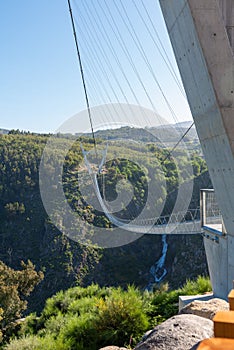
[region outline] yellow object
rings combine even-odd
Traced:
[[[233,350],[234,348],[234,339],[215,338],[209,338],[211,339],[206,339],[201,342],[197,350]]]
[[[230,309],[230,310],[234,311],[234,289],[232,290],[231,290],[228,296],[229,303]]]
[[[215,337],[226,338],[230,338],[234,339],[234,311],[221,311],[217,312],[213,319],[214,325],[214,335]]]

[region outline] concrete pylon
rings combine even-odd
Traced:
[[[234,45],[234,0],[160,0],[161,7],[182,79],[196,127],[201,144],[207,163],[217,199],[223,218],[227,233],[227,237],[222,239],[219,245],[205,241],[206,252],[214,294],[219,297],[226,298],[234,280],[234,55],[233,51]]]

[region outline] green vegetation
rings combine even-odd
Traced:
[[[139,241],[123,247],[103,251],[97,247],[85,246],[78,242],[74,242],[60,232],[51,222],[47,216],[42,203],[39,190],[39,168],[41,155],[50,135],[39,135],[21,132],[12,130],[8,135],[0,135],[0,260],[16,270],[20,268],[19,261],[30,259],[38,270],[43,270],[45,278],[29,299],[29,310],[42,310],[45,299],[63,288],[68,288],[77,284],[84,286],[94,281],[102,285],[119,285],[126,287],[128,283],[135,283],[143,288],[147,283],[147,272],[151,266],[160,255],[161,243],[161,237],[142,237]],[[133,197],[129,204],[117,213],[119,217],[131,219],[137,215],[145,205],[147,196],[150,195],[152,199],[147,207],[150,218],[153,212],[158,212],[167,193],[170,192],[163,214],[167,214],[174,202],[179,181],[186,181],[188,175],[185,170],[188,163],[192,165],[196,176],[202,176],[209,182],[204,160],[195,152],[189,161],[186,157],[184,152],[178,149],[176,155],[178,163],[170,156],[161,167],[160,163],[168,154],[168,150],[159,148],[157,144],[131,142],[127,137],[125,142],[117,141],[108,147],[108,158],[113,160],[106,163],[103,173],[99,177],[99,184],[101,190],[109,200],[115,199],[118,193],[117,184],[122,191],[131,194],[131,182],[134,186]],[[76,211],[80,218],[95,226],[110,228],[113,226],[105,216],[90,205],[82,195],[80,189],[77,174],[81,177],[85,175],[79,139],[72,147],[66,157],[64,165],[62,183],[67,200],[72,209]],[[56,152],[51,158],[47,168],[48,178],[53,177],[61,155],[60,151],[68,140],[62,135],[57,135],[56,144]],[[81,223],[72,228],[76,236],[88,235],[92,232],[86,232]],[[88,151],[92,146],[92,139],[88,136],[82,138],[83,147]],[[199,204],[199,184],[193,200],[193,208]],[[93,194],[92,185],[89,176],[84,182],[85,186],[91,186],[89,192]],[[135,130],[137,141],[144,141],[144,135]],[[128,130],[120,129],[114,133],[126,132],[128,135]],[[58,211],[57,216],[63,216],[62,212]],[[103,140],[99,139],[97,144],[102,144]],[[150,191],[146,183],[150,183]],[[103,182],[106,186],[104,191]],[[207,186],[202,183],[202,187]]]
[[[193,294],[202,293],[212,290],[208,279],[200,276],[196,281],[189,281],[180,289],[172,291],[168,291],[168,285],[163,285],[154,292],[142,292],[130,285],[126,290],[119,288],[101,288],[96,285],[92,285],[86,288],[77,287],[69,289],[65,292],[61,291],[47,301],[44,309],[38,318],[34,313],[26,318],[22,325],[18,335],[18,339],[14,339],[6,347],[7,350],[15,349],[19,350],[36,349],[87,350],[95,350],[101,347],[109,345],[128,346],[134,346],[140,339],[145,331],[177,313],[178,309],[178,296],[182,294]]]
[[[195,280],[187,280],[186,284],[181,288],[174,290],[168,291],[168,284],[163,285],[156,291],[152,300],[152,309],[150,314],[153,319],[155,323],[160,323],[171,317],[177,313],[178,309],[178,299],[180,295],[189,295],[204,294],[204,293],[212,290],[211,284],[209,279],[201,276],[197,276],[199,277]]]
[[[34,267],[30,260],[27,263],[21,262],[22,270],[16,271],[10,268],[0,261],[0,327],[0,340],[4,334],[5,338],[12,330],[15,326],[14,321],[21,316],[23,311],[27,308],[27,302],[24,297],[28,296],[32,292],[34,288],[44,277],[42,272],[36,272]]]

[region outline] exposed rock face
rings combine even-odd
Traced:
[[[203,238],[198,235],[176,235],[168,235],[167,241],[168,243],[168,251],[166,261],[166,268],[168,273],[164,281],[169,281],[170,288],[175,289],[184,284],[187,278],[194,279],[200,274],[208,275],[208,270],[205,252],[204,247]]]
[[[187,305],[180,310],[179,314],[192,314],[206,318],[210,319],[212,320],[215,315],[218,311],[228,311],[229,309],[229,303],[224,300],[218,298],[214,298],[207,301],[202,301],[196,300]]]
[[[195,349],[197,344],[202,340],[213,336],[213,321],[194,315],[182,314],[184,315],[178,315],[171,318],[154,328],[148,336],[145,341],[140,342],[135,348],[135,350],[188,350]]]
[[[98,350],[125,350],[127,349],[122,347],[120,348],[116,346],[109,346],[105,347]]]

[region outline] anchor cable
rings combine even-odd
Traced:
[[[173,147],[168,153],[166,157],[162,160],[162,164],[165,163],[166,160],[170,157],[173,152],[178,146],[182,141],[184,138],[188,133],[194,125],[194,122],[192,122],[192,123],[189,127],[184,133],[181,137]]]
[[[75,43],[80,70],[85,97],[87,110],[88,110],[88,114],[90,123],[93,140],[94,145],[96,154],[97,157],[97,150],[96,143],[93,126],[91,113],[88,95],[86,84],[83,67],[81,57],[80,51],[78,43],[78,39],[77,37],[75,25],[73,15],[72,9],[71,5],[70,0],[68,0],[68,4],[70,15],[72,26]]]

